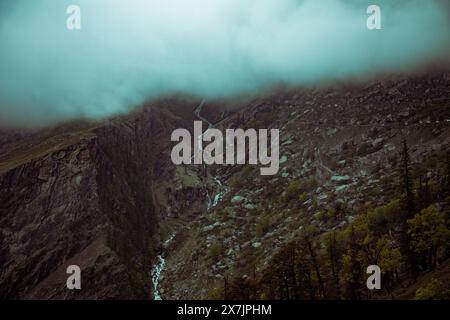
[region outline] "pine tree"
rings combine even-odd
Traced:
[[[447,153],[446,158],[447,168],[446,183],[448,188],[446,189],[449,190],[450,190],[450,151],[448,152]]]
[[[414,216],[414,199],[411,184],[409,151],[406,140],[404,138],[403,144],[401,172],[401,182],[404,196],[403,201],[404,207],[404,211],[401,225],[402,229],[400,241],[400,245],[401,253],[405,258],[406,265],[414,281],[416,281],[418,274],[418,258],[417,254],[411,250],[411,237],[408,231],[408,225],[407,221]]]
[[[344,276],[346,287],[346,297],[352,300],[361,300],[361,294],[360,290],[362,281],[362,267],[361,262],[359,256],[359,246],[356,235],[355,230],[353,225],[351,225],[347,232],[348,232],[347,239],[347,251],[343,258],[343,264]]]
[[[410,169],[410,163],[409,150],[407,144],[406,139],[403,140],[402,161],[402,170],[401,175],[403,182],[403,190],[405,197],[405,210],[408,217],[412,217],[414,214],[414,196],[412,190],[411,184]]]
[[[340,298],[341,293],[339,271],[341,268],[342,261],[341,260],[341,256],[338,248],[338,244],[336,232],[332,230],[332,232],[325,234],[325,244],[326,256],[327,256],[331,272],[332,280],[334,284],[335,288],[335,293],[337,298]]]
[[[315,248],[315,244],[312,239],[314,230],[312,229],[314,228],[312,228],[306,229],[302,239],[302,242],[306,249],[310,257],[312,266],[316,274],[316,275],[319,285],[320,290],[323,298],[327,300],[327,295],[322,275],[320,270],[318,258],[317,253]]]

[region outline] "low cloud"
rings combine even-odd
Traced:
[[[449,29],[448,8],[444,1],[435,0],[379,1],[351,0],[193,0],[80,0],[64,1],[44,0],[38,1],[12,0],[0,2],[0,122],[4,124],[41,125],[78,118],[96,119],[127,111],[149,99],[173,93],[182,93],[210,98],[231,96],[281,83],[301,85],[352,77],[370,76],[377,73],[409,70],[444,56],[449,46]],[[366,28],[367,6],[375,1],[382,9],[382,30],[370,31]],[[71,4],[79,5],[81,9],[81,30],[69,31],[66,27],[66,8]]]

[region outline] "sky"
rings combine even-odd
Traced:
[[[301,86],[350,78],[362,78],[380,73],[403,72],[417,68],[448,55],[450,45],[448,8],[445,0],[230,0],[38,0],[0,0],[0,124],[38,126],[80,118],[99,119],[127,112],[149,99],[180,93],[211,99],[229,97],[282,84]],[[381,30],[368,30],[366,23],[368,15],[366,11],[369,4],[379,4],[383,20]],[[65,23],[69,16],[66,12],[68,5],[78,5],[81,9],[81,30],[68,30]]]

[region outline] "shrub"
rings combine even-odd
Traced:
[[[290,182],[286,190],[286,196],[285,194],[286,200],[291,200],[300,193],[301,187],[302,189],[302,184],[301,180],[294,180]]]
[[[420,253],[429,252],[433,254],[440,246],[447,246],[450,239],[450,232],[447,228],[444,214],[438,211],[436,207],[432,206],[422,210],[420,213],[415,215],[413,219],[408,220],[408,225],[409,227],[408,232],[411,237],[411,242],[412,248],[415,252]]]
[[[335,209],[334,208],[330,208],[325,214],[325,218],[327,219],[331,219],[336,218],[336,213],[337,213]]]
[[[299,197],[299,201],[301,202],[305,202],[309,197],[309,194],[307,192],[303,192]]]
[[[303,180],[300,179],[292,180],[289,184],[286,189],[286,200],[293,200],[299,195],[316,188],[318,184],[314,177],[310,177],[309,179]]]
[[[402,212],[401,203],[399,199],[394,199],[387,204],[383,206],[378,207],[374,209],[369,208],[367,215],[367,219],[370,229],[377,234],[387,232],[389,228],[391,228],[393,224],[400,221],[402,217]]]
[[[222,246],[218,243],[214,243],[208,248],[209,252],[209,257],[214,261],[218,261],[220,257],[222,254],[223,250]]]
[[[416,291],[415,298],[417,300],[445,300],[450,299],[450,289],[445,287],[441,282],[436,280],[437,279],[433,279],[430,284],[424,287],[420,288]]]
[[[434,206],[430,206],[414,216],[414,218],[407,221],[408,225],[408,233],[410,237],[410,248],[416,253],[426,258],[422,260],[422,265],[427,268],[434,268],[442,257],[447,257],[450,240],[450,231],[447,226],[447,220],[444,214],[435,207]]]
[[[260,220],[257,224],[256,227],[256,235],[259,237],[263,236],[263,235],[269,231],[272,226],[272,219],[270,215],[268,214],[263,215]]]
[[[214,300],[223,300],[224,298],[224,288],[222,287],[216,287],[218,288],[211,289],[208,293],[208,298]]]

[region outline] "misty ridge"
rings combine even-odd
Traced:
[[[179,93],[206,98],[223,98],[263,89],[279,84],[306,85],[342,79],[365,77],[387,72],[399,72],[415,69],[435,61],[447,61],[450,46],[448,4],[439,0],[380,1],[332,0],[136,0],[130,1],[114,0],[30,1],[19,0],[0,3],[0,124],[36,126],[80,118],[98,119],[126,112],[148,99]],[[382,9],[382,30],[367,30],[367,6],[376,2]],[[66,25],[66,8],[73,3],[81,7],[81,30],[67,30]]]

